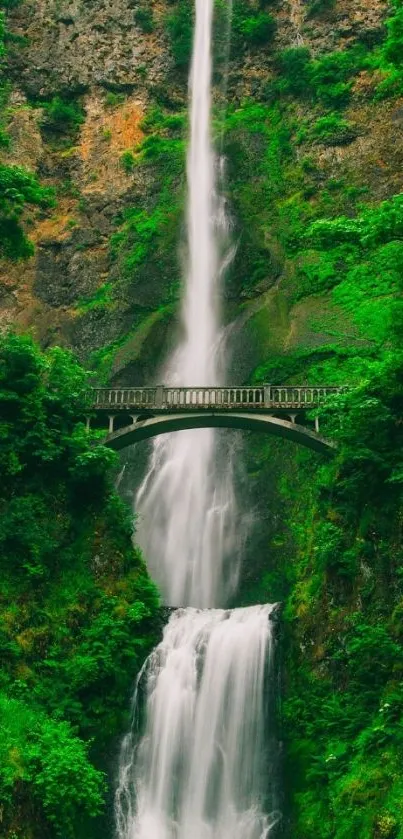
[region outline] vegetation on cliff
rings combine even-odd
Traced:
[[[403,203],[391,180],[378,198],[367,173],[348,169],[348,177],[336,177],[319,148],[349,146],[363,128],[353,119],[362,105],[362,92],[353,86],[357,74],[366,74],[368,85],[365,96],[375,110],[378,102],[401,95],[401,4],[392,4],[383,40],[373,45],[358,43],[345,50],[313,58],[306,47],[291,48],[278,54],[276,75],[261,89],[259,101],[239,103],[228,112],[226,147],[231,166],[230,189],[242,239],[230,280],[232,293],[251,293],[270,273],[290,305],[312,307],[313,328],[321,340],[278,352],[269,351],[255,372],[255,381],[350,385],[350,392],[335,399],[321,417],[322,432],[339,441],[339,452],[333,464],[321,467],[311,454],[298,453],[296,463],[279,443],[253,444],[255,475],[276,478],[293,544],[278,524],[266,564],[261,567],[261,599],[272,598],[275,593],[285,600],[286,636],[283,723],[286,751],[285,773],[287,787],[286,834],[299,839],[350,839],[357,834],[364,839],[396,838],[403,836],[402,787],[403,742],[401,728],[403,647],[401,629],[403,590],[401,585],[403,485],[402,459],[403,355]]]
[[[114,453],[98,444],[95,448],[80,419],[85,411],[87,378],[69,353],[56,349],[43,355],[30,339],[11,335],[0,339],[0,459],[2,479],[0,491],[0,543],[1,565],[0,602],[0,639],[2,670],[0,689],[0,791],[3,835],[42,839],[46,836],[83,837],[109,835],[104,803],[108,792],[107,775],[116,757],[117,741],[127,726],[130,689],[136,672],[158,637],[158,598],[138,551],[131,546],[132,522],[113,488]]]
[[[33,206],[48,207],[52,202],[52,194],[50,190],[42,187],[35,175],[22,167],[6,165],[0,162],[0,257],[5,257],[12,260],[25,258],[33,253],[33,246],[27,237],[22,224],[22,215],[27,205]],[[6,56],[6,44],[8,35],[4,9],[9,9],[16,5],[20,0],[3,0],[0,4],[0,150],[8,147],[10,140],[4,125],[4,111],[7,104],[9,89],[7,77]]]

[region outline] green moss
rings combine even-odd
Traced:
[[[130,332],[122,336],[116,341],[105,346],[100,350],[92,354],[91,363],[97,371],[98,378],[107,383],[110,378],[126,366],[138,360],[155,326],[163,321],[172,314],[173,306],[164,306],[142,317],[138,316]]]
[[[354,126],[346,120],[342,119],[336,114],[330,114],[318,119],[311,130],[311,135],[312,139],[317,140],[325,145],[331,146],[344,145],[350,144],[359,135]]]
[[[84,298],[78,301],[77,302],[77,310],[82,313],[96,309],[102,309],[109,308],[113,303],[113,286],[111,282],[107,282],[100,286],[97,290],[91,297]]]

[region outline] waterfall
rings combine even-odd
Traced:
[[[213,429],[165,435],[155,440],[148,471],[135,501],[139,517],[138,535],[152,573],[169,605],[182,607],[172,614],[162,641],[149,658],[139,677],[133,700],[133,725],[122,745],[115,808],[118,839],[269,839],[277,822],[274,787],[274,748],[268,749],[268,699],[273,681],[273,606],[259,606],[229,611],[213,607],[225,606],[237,585],[242,544],[233,485],[233,458],[229,449],[224,458]],[[219,325],[219,283],[232,256],[228,243],[228,222],[225,199],[217,187],[223,183],[223,162],[214,153],[211,136],[212,37],[214,0],[195,0],[196,18],[190,88],[190,140],[187,166],[188,182],[188,257],[182,315],[184,336],[166,366],[163,377],[169,385],[219,385],[224,375],[221,357],[225,341]]]
[[[278,821],[274,792],[270,787],[265,748],[266,709],[265,688],[273,669],[273,625],[270,619],[273,606],[257,606],[233,611],[184,609],[173,614],[160,644],[147,661],[135,694],[134,711],[138,710],[139,687],[145,682],[146,728],[136,747],[135,712],[133,731],[126,737],[121,754],[119,785],[116,795],[117,839],[267,839]]]
[[[217,445],[217,434],[212,428],[156,437],[147,474],[137,495],[138,539],[145,553],[151,573],[159,584],[167,604],[175,606],[190,605],[200,607],[224,606],[237,586],[241,543],[236,530],[237,515],[231,456],[221,457]],[[190,85],[190,138],[187,165],[188,190],[186,279],[182,315],[184,337],[168,362],[162,377],[168,385],[195,386],[219,385],[224,378],[220,348],[219,305],[220,279],[230,258],[223,244],[228,231],[224,199],[218,195],[220,163],[214,152],[211,135],[212,28],[214,0],[196,0],[196,19]]]

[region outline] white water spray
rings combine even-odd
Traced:
[[[258,606],[234,611],[189,609],[176,611],[166,628],[163,640],[148,660],[142,679],[146,681],[146,729],[136,748],[136,734],[132,731],[126,738],[122,749],[116,807],[118,839],[267,839],[278,820],[265,762],[265,737],[267,702],[265,684],[273,669],[273,625],[270,619],[273,606]]]
[[[191,605],[201,607],[225,605],[237,586],[241,544],[236,537],[237,512],[233,486],[232,459],[227,457],[224,465],[218,454],[215,430],[207,429],[163,436],[155,440],[148,472],[137,496],[136,509],[139,515],[138,538],[143,548],[152,574],[158,583],[168,604],[175,606]],[[166,367],[164,378],[168,385],[195,386],[215,386],[222,383],[223,373],[220,361],[219,296],[220,279],[230,258],[220,245],[227,230],[225,202],[217,193],[219,163],[214,153],[211,136],[211,109],[213,0],[196,0],[196,22],[190,85],[190,140],[187,166],[188,186],[188,260],[183,308],[184,338]]]

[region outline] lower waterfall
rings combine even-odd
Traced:
[[[133,703],[133,726],[122,745],[116,804],[117,836],[121,839],[267,839],[278,821],[274,789],[270,782],[270,757],[267,753],[268,703],[266,692],[273,675],[273,624],[271,616],[276,606],[266,605],[231,610],[200,610],[189,608],[174,612],[165,630],[162,641],[149,658],[138,680]]]

